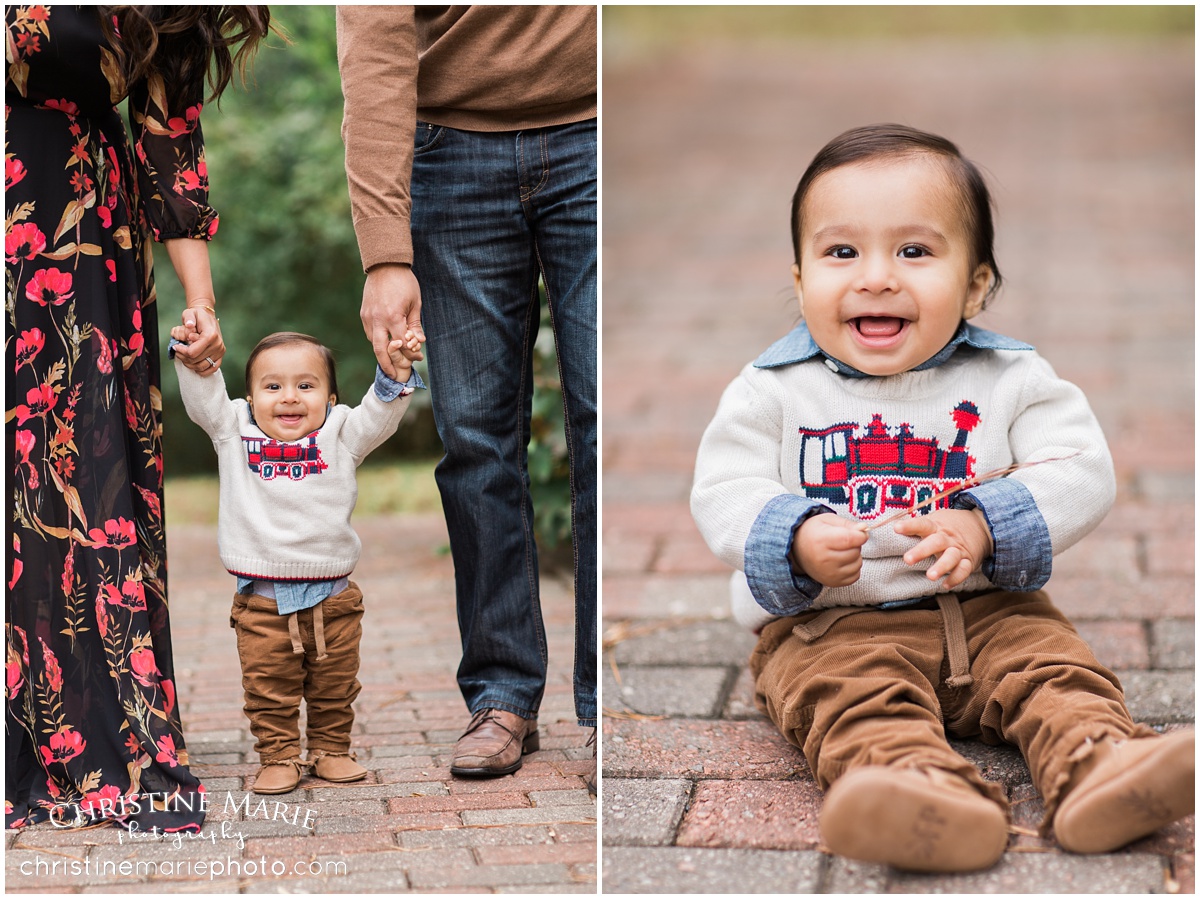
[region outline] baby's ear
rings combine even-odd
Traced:
[[[791,267],[794,283],[794,291],[799,302],[801,317],[803,317],[803,296],[801,284],[799,264],[793,264]]]
[[[993,281],[994,277],[991,267],[982,262],[976,269],[971,278],[963,311],[963,319],[970,319],[979,313],[982,309]]]
[[[335,393],[331,393],[329,398],[329,402],[332,406],[337,404],[337,396]]]

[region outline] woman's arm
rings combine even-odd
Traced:
[[[208,375],[216,370],[223,358],[225,347],[217,320],[207,240],[193,238],[176,238],[163,241],[184,292],[186,307],[181,318],[188,335],[186,346],[178,346],[175,351],[185,366],[201,375]]]

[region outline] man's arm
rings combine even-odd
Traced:
[[[424,337],[420,319],[420,289],[411,271],[412,247],[410,228],[412,155],[416,122],[418,66],[414,9],[410,6],[339,6],[336,14],[339,67],[344,98],[342,135],[346,150],[345,164],[356,236],[367,277],[360,316],[380,367],[391,377],[397,375],[386,350],[390,339],[402,337],[409,329]],[[405,352],[410,359],[421,358]]]

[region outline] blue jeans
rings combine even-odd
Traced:
[[[455,567],[458,618],[463,651],[457,679],[471,713],[493,706],[530,718],[536,716],[546,684],[546,641],[539,599],[538,568],[527,467],[532,395],[532,355],[540,317],[538,279],[544,280],[555,335],[570,457],[576,610],[574,700],[580,725],[596,726],[596,430],[597,336],[596,124],[592,121],[516,132],[471,132],[418,123],[412,178],[414,271],[422,289],[422,320],[427,334],[431,400],[445,455],[436,469]]]

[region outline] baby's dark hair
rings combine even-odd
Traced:
[[[330,394],[338,395],[335,360],[331,350],[313,337],[302,333],[286,331],[273,333],[261,339],[248,356],[245,368],[245,380],[247,392],[251,389],[252,368],[259,355],[266,350],[285,345],[306,344],[316,347],[324,362],[329,380]]]
[[[801,212],[809,191],[818,177],[838,167],[882,157],[928,154],[940,158],[960,192],[964,217],[972,243],[972,269],[982,263],[991,268],[992,280],[984,300],[990,300],[1000,288],[1002,278],[994,257],[994,230],[991,197],[980,170],[961,154],[956,145],[942,137],[900,124],[875,124],[851,129],[834,138],[818,152],[804,173],[793,196],[791,208],[791,232],[796,265],[800,265]]]

